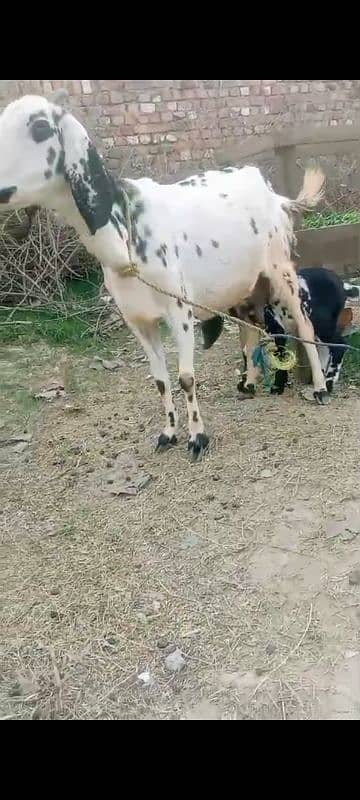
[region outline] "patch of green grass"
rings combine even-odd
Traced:
[[[360,384],[360,353],[349,351],[345,354],[343,370],[342,373],[342,377],[345,383],[350,382]],[[360,332],[358,332],[346,337],[346,343],[354,347],[360,348]]]
[[[304,216],[303,227],[307,229],[315,229],[324,227],[328,227],[340,225],[360,223],[360,211],[356,209],[354,209],[341,212],[337,212],[332,210],[328,210],[317,212],[312,212]]]
[[[101,326],[97,324],[103,308],[99,302],[99,289],[101,281],[101,274],[96,272],[88,275],[86,279],[80,279],[69,281],[65,287],[61,297],[56,298],[46,305],[39,307],[19,307],[14,310],[0,307],[0,343],[7,344],[17,342],[21,344],[31,344],[40,340],[44,340],[52,345],[59,346],[67,346],[79,352],[106,347],[106,340],[101,335]]]

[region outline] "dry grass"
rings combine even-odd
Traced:
[[[85,271],[94,268],[94,261],[86,254],[75,232],[70,228],[62,224],[48,211],[35,212],[30,225],[25,211],[15,211],[0,216],[0,306],[15,305],[29,306],[35,301],[39,304],[46,304],[55,297],[60,304],[64,291],[64,282],[71,276],[77,277]]]
[[[89,371],[86,359],[57,355],[57,365],[83,410],[73,417],[59,403],[42,407],[21,403],[14,389],[36,387],[55,373],[54,354],[44,348],[27,351],[2,351],[2,379],[7,387],[1,414],[8,434],[25,426],[33,433],[32,445],[22,456],[0,448],[2,487],[2,650],[3,676],[0,688],[0,716],[7,718],[138,719],[220,718],[225,719],[289,719],[334,718],[333,697],[339,697],[337,669],[357,647],[359,592],[348,585],[348,573],[360,560],[359,537],[327,537],[327,527],[334,515],[344,514],[344,520],[358,500],[359,393],[345,389],[329,408],[319,409],[290,392],[282,399],[260,396],[250,403],[239,403],[235,395],[234,333],[229,332],[210,354],[198,356],[199,400],[213,441],[210,455],[200,466],[189,465],[184,429],[179,447],[162,456],[153,454],[155,442],[162,414],[140,351],[130,337],[122,354],[128,366],[115,375]],[[114,468],[124,477],[140,470],[151,474],[153,480],[141,494],[129,500],[111,497],[107,481]],[[176,647],[182,649],[188,666],[179,676],[167,673],[164,657]],[[149,669],[154,683],[143,689],[136,676]]]

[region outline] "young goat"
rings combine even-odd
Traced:
[[[321,171],[306,171],[302,192],[295,201],[276,195],[255,167],[207,172],[173,185],[161,185],[149,179],[114,181],[82,124],[56,102],[37,96],[26,96],[7,106],[0,117],[0,203],[16,208],[36,205],[57,211],[78,233],[84,245],[102,264],[105,286],[115,300],[125,320],[143,346],[164,405],[167,422],[157,445],[162,449],[177,443],[178,417],[174,404],[159,329],[160,320],[168,320],[174,332],[179,356],[179,381],[186,397],[189,427],[189,448],[196,459],[208,448],[208,442],[197,402],[194,369],[194,314],[202,319],[210,317],[197,308],[197,303],[225,310],[250,295],[260,276],[266,276],[280,302],[293,318],[299,336],[314,342],[313,327],[299,299],[297,277],[290,260],[291,247],[294,240],[292,213],[316,205],[321,195],[324,177]],[[315,344],[309,344],[307,350],[312,369],[315,398],[322,404],[329,399]],[[193,301],[193,308],[148,287],[125,272],[129,265],[129,226],[131,230],[132,260],[138,268],[141,277],[163,290]],[[252,352],[253,342],[250,331],[246,343],[248,355]]]
[[[328,392],[332,392],[334,385],[338,382],[346,349],[336,346],[345,344],[342,334],[344,330],[352,321],[352,310],[344,307],[348,298],[360,298],[360,288],[344,282],[330,269],[322,268],[301,268],[298,273],[299,299],[304,312],[311,320],[317,341],[330,343],[330,347],[319,346],[319,355]],[[293,318],[286,308],[273,293],[267,279],[260,278],[251,297],[247,302],[231,309],[231,314],[242,320],[261,326],[270,334],[274,336],[277,349],[277,355],[282,358],[286,344],[285,334],[297,336]],[[249,360],[243,330],[239,330],[245,365],[245,369],[238,387],[239,391],[244,394],[254,395],[258,371]],[[202,330],[205,349],[209,349],[219,337],[223,328],[223,318],[217,317],[202,323]],[[288,382],[288,373],[284,370],[278,370],[275,374],[274,384],[271,391],[274,394],[282,394]]]

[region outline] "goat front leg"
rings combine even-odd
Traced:
[[[166,365],[165,355],[161,339],[158,322],[150,323],[141,322],[143,323],[131,324],[129,326],[138,340],[142,345],[145,352],[148,357],[152,374],[155,379],[156,383],[165,411],[166,419],[164,429],[159,438],[156,450],[163,451],[177,444],[178,420],[177,412],[173,401],[170,381]]]
[[[207,450],[209,445],[209,439],[205,432],[197,400],[194,370],[194,319],[192,310],[186,305],[179,301],[171,308],[169,315],[178,347],[179,369],[179,383],[185,395],[187,405],[189,434],[189,441],[188,448],[192,453],[194,461],[200,460]]]

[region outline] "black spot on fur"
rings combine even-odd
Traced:
[[[196,245],[196,251],[198,256],[201,257],[203,253],[203,252],[200,246],[198,245]]]
[[[230,167],[227,167],[223,169],[223,172],[226,173],[233,173],[235,171],[234,168]]]
[[[156,383],[158,390],[161,396],[164,396],[165,394],[165,385],[163,381],[157,380]]]
[[[278,228],[279,227],[275,226],[275,233],[278,233]]]
[[[115,183],[107,171],[103,160],[92,143],[88,143],[86,159],[81,161],[78,169],[66,171],[66,178],[70,184],[72,193],[78,209],[87,225],[91,235],[95,235],[96,231],[105,226],[110,220],[113,205],[116,198],[115,193]],[[65,170],[65,158],[63,150],[57,165],[57,171]],[[79,169],[81,164],[83,169]]]
[[[49,165],[50,167],[54,162],[56,157],[56,153],[55,149],[51,146],[50,147],[47,154],[47,162]]]
[[[269,236],[269,240],[272,240],[273,236],[273,235],[270,231]]]
[[[61,175],[65,174],[65,151],[61,150],[56,166],[56,174]]]
[[[54,130],[46,119],[39,118],[34,121],[31,126],[31,135],[35,143],[41,143],[45,141],[53,136],[55,132]]]
[[[189,180],[184,180],[179,183],[180,186],[185,187],[191,186],[191,181]]]
[[[220,246],[218,241],[214,240],[211,241],[212,246],[216,249],[220,248],[218,247]]]
[[[52,177],[52,170],[48,169],[47,169],[44,174],[45,179],[48,180]]]
[[[189,331],[189,325],[186,323],[184,323],[183,326],[184,331],[187,332]]]
[[[192,376],[181,376],[180,375],[179,380],[180,385],[184,392],[188,394],[190,393],[194,386],[194,377]]]
[[[146,238],[151,238],[152,236],[152,232],[148,225],[145,225],[144,230],[144,234]]]
[[[193,316],[192,311],[193,310],[189,309],[188,314],[188,319],[190,320],[192,317]]]
[[[193,414],[193,422],[196,423],[200,420],[199,419],[197,411],[194,411]]]
[[[274,263],[273,266],[273,267],[276,271],[278,267],[278,265]]]
[[[177,259],[179,259],[179,248],[176,244],[175,249],[175,254]]]
[[[119,223],[121,224],[119,225],[125,225],[125,222],[123,217],[120,212],[116,210],[114,213],[114,215]]]
[[[183,236],[185,242],[188,241],[188,237],[187,232],[186,234],[184,231]]]
[[[189,394],[188,397],[188,401],[189,403],[193,403],[194,398],[192,394]]]
[[[46,121],[46,115],[45,111],[41,110],[42,111],[32,113],[29,117],[27,124],[28,127],[34,122],[39,119],[45,119]]]
[[[136,252],[137,254],[141,259],[143,263],[147,263],[148,259],[146,253],[148,244],[146,240],[139,237],[136,242]]]
[[[183,304],[181,300],[179,299],[178,298],[177,303],[178,307],[181,308],[183,307]]]
[[[255,220],[252,217],[251,220],[251,226],[253,230],[255,235],[258,235],[259,231],[256,224]]]
[[[162,248],[159,248],[156,252],[157,257],[161,260],[164,267],[166,268],[167,266],[167,260],[164,255]]]
[[[144,201],[138,200],[135,204],[132,210],[131,211],[131,218],[133,223],[136,223],[139,219],[142,214],[144,214],[145,210],[145,206],[143,202]]]
[[[222,193],[218,196],[222,199],[226,199],[228,198],[228,194]]]
[[[175,428],[175,416],[173,412],[169,412],[170,427]]]
[[[115,214],[111,214],[110,220],[113,225],[117,231],[120,237],[123,238],[123,237],[119,222],[117,215],[114,213]]]

